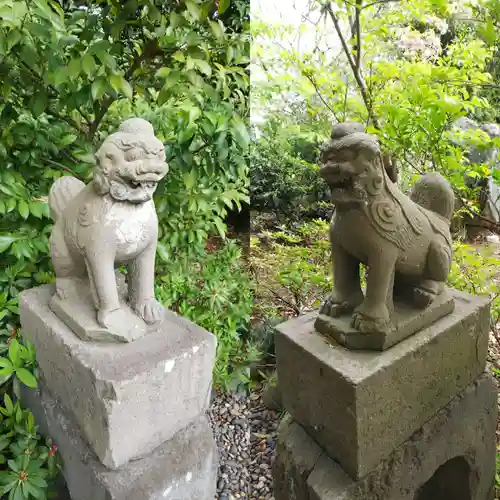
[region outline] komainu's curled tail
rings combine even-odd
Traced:
[[[50,189],[48,202],[52,218],[55,222],[61,218],[64,211],[69,202],[77,196],[85,186],[83,182],[71,176],[64,176],[57,180]]]
[[[410,194],[411,199],[420,206],[444,218],[447,222],[451,222],[453,214],[455,202],[455,198],[453,190],[449,182],[442,176],[436,173],[426,173],[419,178],[414,185]]]

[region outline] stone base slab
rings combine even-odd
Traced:
[[[368,473],[484,371],[489,332],[489,302],[486,298],[455,292],[456,310],[432,325],[383,352],[349,350],[332,341],[328,343],[323,335],[315,331],[314,324],[317,313],[310,313],[278,325],[275,337],[278,381],[284,407],[292,416],[355,480]]]
[[[80,339],[51,311],[48,304],[55,290],[50,286],[42,286],[22,293],[20,299],[20,312],[23,335],[35,345],[39,368],[47,387],[57,400],[61,402],[81,429],[85,440],[107,468],[115,469],[131,460],[145,456],[195,419],[206,410],[210,396],[213,366],[215,359],[216,341],[213,335],[197,325],[168,311],[158,329],[145,338],[128,343],[87,342]]]
[[[62,299],[55,293],[49,303],[50,309],[79,337],[83,340],[92,341],[127,342],[137,340],[156,330],[156,325],[149,326],[135,314],[127,303],[127,291],[124,276],[116,271],[117,285],[120,298],[121,312],[117,324],[112,328],[105,328],[97,323],[97,313],[92,298],[90,284],[88,278],[78,278],[66,279],[66,287],[64,291],[65,298]]]
[[[132,461],[118,470],[110,470],[103,466],[84,441],[77,425],[50,393],[42,387],[36,390],[23,389],[22,396],[23,404],[29,407],[33,413],[42,433],[51,437],[57,445],[63,462],[63,473],[71,500],[213,500],[216,491],[217,471],[217,450],[210,426],[205,415],[201,415],[185,429],[178,432],[168,441],[164,443],[147,456],[139,460]],[[123,437],[133,441],[136,437],[133,432]],[[59,498],[66,500],[65,494],[60,494]]]
[[[454,296],[447,291],[437,297],[429,306],[422,310],[410,306],[404,302],[395,300],[393,313],[391,319],[394,328],[386,332],[363,333],[356,330],[351,325],[351,315],[345,315],[338,317],[330,317],[320,313],[316,319],[315,326],[317,331],[350,349],[366,349],[383,351],[400,342],[416,332],[428,327],[441,318],[453,312],[455,305]]]
[[[357,481],[350,478],[338,463],[330,458],[327,454],[306,432],[303,428],[288,416],[281,423],[278,436],[277,453],[273,471],[274,479],[274,495],[277,500],[493,500],[494,494],[496,447],[495,433],[497,420],[497,395],[496,384],[489,373],[485,373],[433,417],[366,476]]]

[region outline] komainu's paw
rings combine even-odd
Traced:
[[[320,313],[332,317],[338,317],[343,315],[352,313],[355,309],[363,300],[363,295],[358,298],[346,300],[340,297],[336,292],[331,292],[328,296],[323,303],[320,309]]]
[[[414,289],[413,294],[413,298],[414,304],[418,307],[423,309],[427,307],[434,301],[436,297],[443,293],[445,289],[445,284],[442,282],[430,280],[424,280]]]
[[[122,330],[128,326],[129,320],[127,315],[125,311],[121,308],[111,310],[105,309],[99,309],[97,316],[97,321],[102,327],[106,328],[111,331],[118,331]]]
[[[151,324],[155,323],[159,321],[163,318],[164,314],[164,309],[162,305],[154,298],[150,298],[136,304],[134,307],[136,314],[144,320],[147,324]]]
[[[385,305],[377,308],[368,308],[362,304],[354,311],[352,318],[351,326],[361,333],[385,333],[389,331],[391,327],[389,314]]]

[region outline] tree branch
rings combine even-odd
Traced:
[[[62,164],[57,162],[50,159],[45,159],[46,162],[55,166],[69,173],[76,178],[80,178],[79,177],[74,171]]]
[[[368,94],[366,83],[355,61],[344,36],[338,19],[333,10],[330,3],[324,7],[332,20],[343,49],[358,86],[369,117],[375,128],[380,129],[379,124],[377,119],[373,112],[371,99]]]
[[[355,15],[356,39],[356,65],[358,72],[361,72],[361,52],[362,48],[361,43],[361,29],[360,16],[362,8],[362,4],[363,0],[356,0]]]
[[[377,5],[383,4],[387,4],[393,2],[399,2],[402,0],[379,0],[372,2],[363,6],[361,10],[364,10],[370,7]]]
[[[324,105],[332,114],[337,121],[338,121],[338,117],[334,109],[328,104],[319,90],[317,84],[312,76],[308,74],[303,75],[308,79],[313,86],[317,95],[320,99]]]

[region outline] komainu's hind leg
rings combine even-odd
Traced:
[[[60,299],[65,299],[74,283],[74,278],[82,277],[86,270],[80,266],[75,262],[68,249],[65,241],[62,227],[55,223],[50,239],[50,247],[52,262],[56,277],[56,293]]]
[[[427,259],[427,267],[425,277],[414,290],[414,298],[415,304],[419,307],[424,308],[431,304],[435,298],[444,292],[446,280],[451,266],[452,260],[451,251],[448,245],[443,242],[435,241],[430,244]]]

